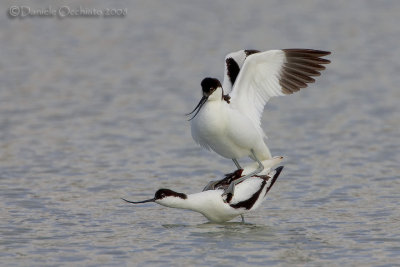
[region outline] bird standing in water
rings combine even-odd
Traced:
[[[260,173],[264,168],[262,161],[271,159],[271,153],[264,141],[265,135],[261,127],[261,118],[265,105],[271,97],[291,94],[307,87],[307,83],[311,83],[315,81],[311,76],[319,76],[321,70],[325,69],[324,64],[329,64],[329,60],[320,58],[330,54],[330,52],[308,49],[285,49],[260,52],[256,50],[241,50],[227,55],[225,69],[223,87],[218,79],[212,78],[205,78],[201,83],[203,96],[194,110],[186,115],[195,114],[190,118],[192,138],[205,149],[212,150],[226,158],[232,159],[238,169],[242,169],[237,159],[248,156],[258,163],[258,168],[231,184],[224,194],[233,193],[235,185],[247,178]]]
[[[267,194],[281,173],[283,166],[280,166],[267,175],[261,175],[253,176],[247,179],[237,183],[235,193],[224,195],[224,190],[231,184],[250,172],[249,168],[241,169],[226,175],[225,178],[217,182],[213,189],[192,194],[179,193],[169,189],[160,189],[156,192],[154,197],[150,199],[136,202],[123,199],[125,201],[134,204],[140,204],[149,202],[153,202],[168,207],[175,208],[186,209],[201,213],[210,221],[219,223],[228,221],[238,216],[242,216],[242,222],[244,222],[243,214],[258,208],[265,199]]]

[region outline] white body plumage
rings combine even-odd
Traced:
[[[161,189],[156,192],[154,198],[147,200],[136,202],[124,200],[134,204],[138,204],[148,202],[154,202],[167,207],[191,210],[202,214],[209,220],[213,222],[226,222],[238,216],[258,208],[265,199],[268,192],[278,177],[283,167],[279,167],[272,172],[267,174],[271,167],[282,161],[283,157],[274,157],[273,159],[264,161],[263,164],[267,166],[262,175],[253,176],[237,184],[233,195],[223,195],[225,188],[233,181],[253,171],[257,166],[255,163],[251,164],[242,170],[237,171],[226,176],[215,189],[187,195],[183,193],[179,193],[168,189]]]
[[[253,123],[246,115],[233,107],[225,101],[221,99],[222,93],[222,88],[218,87],[205,103],[195,118],[191,122],[191,130],[192,136],[196,143],[207,149],[212,150],[225,158],[234,159],[242,158],[251,154],[250,149],[254,149],[255,153],[259,160],[265,160],[271,158],[270,152],[264,141],[264,134],[261,128]]]
[[[215,78],[206,78],[201,82],[203,96],[196,108],[189,114],[196,112],[191,119],[191,130],[193,139],[203,147],[214,151],[221,156],[235,160],[248,155],[255,160],[254,156],[261,161],[271,158],[271,154],[264,141],[265,135],[261,127],[261,118],[265,105],[271,97],[293,93],[315,81],[311,76],[318,76],[325,67],[321,64],[327,64],[331,61],[321,58],[331,52],[307,49],[285,49],[260,52],[256,50],[241,50],[227,55],[223,85]],[[230,94],[224,96],[224,92]]]
[[[167,198],[154,201],[157,203],[164,206],[176,208],[186,209],[201,213],[203,215],[209,220],[213,222],[225,222],[231,220],[236,217],[258,208],[265,199],[269,184],[261,177],[251,177],[236,185],[235,192],[229,204],[225,202],[226,196],[225,198],[221,196],[225,190],[222,189],[210,190],[193,194],[189,194],[186,199],[176,198]],[[244,202],[252,197],[254,194],[258,194],[254,202],[249,204],[249,208],[244,205],[240,207],[240,203]],[[270,177],[269,182],[273,181]],[[236,208],[235,205],[239,205]]]

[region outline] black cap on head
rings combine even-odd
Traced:
[[[211,95],[213,91],[215,91],[216,88],[221,87],[222,87],[220,82],[218,79],[212,78],[207,77],[202,80],[201,84],[203,92],[203,94],[207,96]]]
[[[203,79],[201,83],[203,94],[203,96],[197,105],[193,110],[193,111],[185,115],[189,115],[195,112],[196,112],[190,120],[194,119],[208,99],[209,96],[219,87],[223,88],[222,87],[221,84],[218,79],[208,77],[208,78]]]
[[[187,197],[186,194],[182,193],[180,193],[173,191],[169,189],[159,189],[155,194],[155,200],[163,199],[164,198],[169,196],[178,197],[184,199],[188,198]]]

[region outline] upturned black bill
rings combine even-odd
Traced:
[[[126,199],[123,198],[121,199],[129,203],[135,204],[139,204],[149,202],[153,202],[156,200],[154,199],[155,198],[146,200],[135,202],[126,200]]]
[[[197,112],[193,115],[194,116],[187,121],[189,121],[196,117],[196,116],[199,112],[204,104],[207,100],[208,98],[207,96],[203,96],[198,104],[194,109],[193,111],[187,114],[184,115],[190,115],[196,111]]]

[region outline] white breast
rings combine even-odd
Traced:
[[[193,139],[204,148],[215,151],[218,154],[226,158],[239,158],[250,155],[250,148],[254,147],[256,141],[262,139],[262,137],[259,130],[254,128],[252,122],[239,112],[233,109],[224,101],[211,101],[205,103],[198,115],[191,121],[191,130]]]
[[[244,210],[236,210],[229,206],[229,204],[224,202],[222,196],[223,190],[208,190],[210,191],[199,192],[201,193],[192,194],[188,196],[188,201],[190,204],[186,208],[200,213],[204,215],[208,220],[215,222],[223,222],[228,221],[245,212]]]

